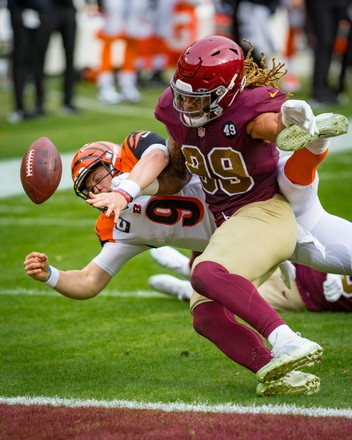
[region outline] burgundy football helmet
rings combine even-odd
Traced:
[[[240,46],[230,39],[222,36],[206,36],[196,41],[183,52],[177,63],[175,71],[170,83],[174,97],[174,108],[179,114],[181,122],[185,125],[191,127],[199,127],[220,116],[226,108],[232,104],[238,92],[242,91],[245,83],[244,68],[244,55]],[[193,108],[187,107],[186,101],[194,104]]]
[[[71,172],[74,185],[74,189],[77,195],[85,199],[88,197],[88,192],[85,186],[85,182],[88,174],[94,170],[97,166],[102,165],[106,168],[107,174],[102,178],[104,178],[109,174],[114,177],[122,173],[121,154],[121,147],[118,145],[111,142],[103,141],[98,141],[83,146],[75,155],[71,164]]]

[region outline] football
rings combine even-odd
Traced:
[[[21,162],[20,175],[23,188],[30,200],[36,204],[41,204],[50,198],[57,188],[60,182],[62,174],[62,161],[59,152],[51,140],[45,137],[41,137],[32,143],[26,152]]]

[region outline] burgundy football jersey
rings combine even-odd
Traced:
[[[317,271],[311,268],[298,264],[294,264],[296,268],[296,284],[302,298],[308,310],[317,312],[326,311],[341,311],[352,312],[352,298],[347,298],[342,296],[339,300],[333,303],[326,301],[323,291],[323,283],[326,279],[326,274]]]
[[[247,133],[246,128],[248,123],[260,114],[271,112],[278,113],[287,96],[278,89],[267,87],[244,89],[236,98],[233,104],[218,118],[199,128],[190,128],[183,125],[173,107],[173,101],[171,89],[167,89],[160,98],[155,113],[156,118],[165,124],[170,135],[180,144],[186,161],[186,165],[190,172],[199,175],[206,195],[206,199],[218,225],[241,207],[250,203],[270,199],[278,190],[276,175],[276,170],[279,154],[275,144],[252,139]]]

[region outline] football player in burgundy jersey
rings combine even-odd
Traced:
[[[254,80],[249,87],[244,88],[246,80],[244,56],[240,46],[226,37],[210,36],[198,40],[185,50],[178,62],[169,87],[161,96],[155,111],[156,118],[165,124],[169,134],[170,155],[175,150],[182,151],[187,169],[200,177],[208,204],[218,226],[205,250],[193,263],[191,281],[194,291],[190,304],[196,331],[211,341],[233,360],[256,371],[258,381],[266,387],[273,380],[278,380],[296,368],[306,365],[313,365],[321,360],[323,350],[320,345],[296,334],[257,291],[257,287],[270,277],[278,265],[293,253],[297,236],[297,227],[293,213],[286,199],[279,193],[276,172],[279,154],[274,142],[282,127],[291,123],[292,108],[286,102],[286,95],[274,86],[273,76],[260,77],[259,87]],[[236,315],[252,327],[272,344],[272,356],[267,355],[262,338],[248,326],[237,321]],[[316,132],[314,114],[301,127]]]

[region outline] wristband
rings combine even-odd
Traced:
[[[54,267],[50,265],[49,264],[48,271],[48,277],[46,281],[43,281],[43,283],[52,288],[55,288],[59,280],[60,274],[59,275],[59,270]]]
[[[120,190],[124,191],[126,193],[130,196],[132,200],[140,194],[141,190],[140,186],[135,182],[132,180],[131,180],[128,179],[121,182],[117,189]]]
[[[123,196],[126,199],[127,203],[128,204],[133,201],[133,197],[125,191],[120,189],[119,187],[118,189],[114,190],[114,192],[119,194]]]

